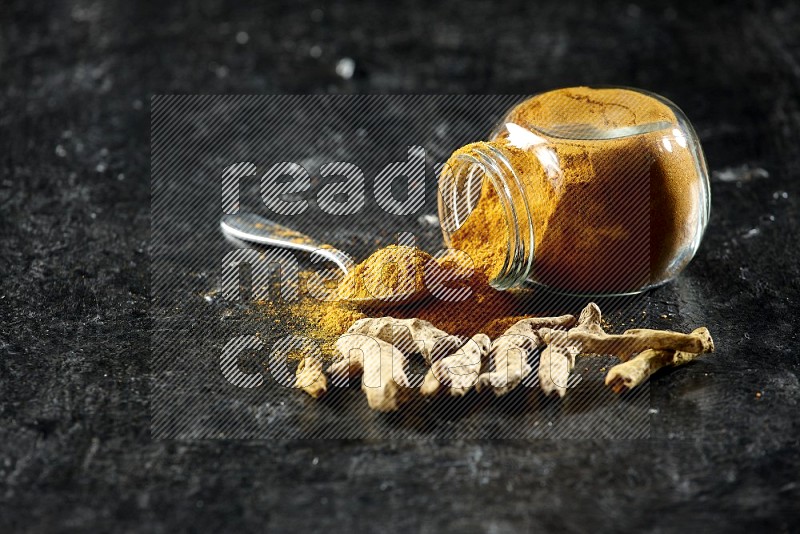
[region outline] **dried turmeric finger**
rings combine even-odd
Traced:
[[[419,319],[397,319],[390,317],[366,318],[358,320],[348,329],[347,333],[361,334],[374,337],[393,345],[405,354],[420,353],[429,366],[434,361],[450,354],[461,346],[463,342],[462,338],[450,334],[433,326],[430,322]]]
[[[689,334],[685,334],[676,332],[645,329],[633,329],[620,334],[609,334],[597,332],[587,332],[574,329],[568,332],[545,329],[540,330],[540,334],[547,344],[556,344],[567,347],[572,346],[585,353],[617,356],[623,361],[627,361],[632,355],[648,349],[661,350],[673,350],[698,354],[714,351],[713,341],[707,328],[700,328]]]
[[[666,367],[676,367],[689,362],[699,357],[699,353],[670,350],[661,350],[647,349],[628,361],[617,365],[610,369],[605,379],[605,384],[611,387],[616,394],[633,388],[641,384],[657,371]],[[702,333],[703,328],[698,328],[693,333]]]
[[[307,356],[299,362],[296,372],[295,387],[301,389],[307,393],[313,398],[318,398],[324,394],[327,390],[327,379],[323,371],[322,361],[318,357],[312,356]]]
[[[451,396],[463,396],[472,388],[481,372],[485,371],[488,361],[487,357],[491,346],[490,338],[480,332],[464,343],[454,354],[433,362],[426,375],[420,391],[423,396],[435,395],[442,387],[449,386]]]
[[[540,387],[546,396],[554,392],[562,399],[565,395],[569,376],[575,365],[575,359],[579,351],[575,346],[564,346],[557,344],[550,344],[541,352],[538,373]],[[604,333],[600,325],[602,317],[599,307],[594,303],[589,303],[581,312],[577,325],[570,331],[588,332],[600,334]]]
[[[342,358],[331,365],[328,372],[331,376],[341,379],[348,375],[362,374],[361,390],[365,393],[370,408],[379,411],[394,411],[409,398],[411,390],[406,371],[407,361],[403,353],[390,344],[380,339],[361,334],[345,334],[337,340],[336,347]]]
[[[531,354],[544,344],[538,332],[542,328],[567,328],[575,324],[576,318],[570,314],[558,317],[530,318],[524,319],[514,324],[500,337],[493,341],[490,352],[490,361],[494,363],[494,370],[480,375],[476,384],[477,389],[491,388],[497,396],[502,396],[515,388],[531,373],[532,369],[528,361]]]
[[[541,353],[540,358],[538,374],[540,386],[546,397],[555,391],[561,398],[565,397],[569,376],[575,365],[575,357],[567,348],[554,345],[548,345]]]

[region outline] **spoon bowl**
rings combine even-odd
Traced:
[[[234,215],[225,215],[220,222],[220,228],[225,237],[237,244],[250,243],[272,247],[303,251],[312,255],[318,256],[335,264],[345,275],[352,270],[355,265],[352,259],[345,253],[329,245],[320,242],[304,234],[253,213],[243,213]],[[422,291],[413,291],[406,293],[399,293],[385,299],[376,297],[348,299],[345,301],[361,308],[390,308],[418,301],[425,297],[426,293]]]

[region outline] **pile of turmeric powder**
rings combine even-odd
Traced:
[[[430,255],[416,247],[392,245],[380,249],[371,255],[368,260],[361,263],[347,273],[338,285],[337,292],[338,299],[349,300],[380,299],[384,300],[401,299],[405,296],[424,292],[424,271],[435,265]]]
[[[469,289],[468,297],[462,300],[445,302],[427,293],[424,278],[426,272],[460,268],[452,263],[452,259],[434,260],[429,254],[414,247],[391,245],[378,250],[347,273],[339,283],[336,292],[338,298],[326,301],[305,297],[289,307],[291,314],[305,324],[301,334],[319,340],[328,345],[347,330],[356,320],[390,311],[393,316],[400,318],[418,318],[428,321],[453,334],[472,336],[480,331],[498,335],[512,320],[521,318],[524,298],[512,291],[497,291],[489,285],[487,274],[476,268],[470,276],[455,283]],[[409,290],[415,290],[422,298],[407,298],[393,303],[391,297],[396,294],[409,295]],[[391,305],[387,310],[382,306],[365,306],[362,301],[371,299]]]

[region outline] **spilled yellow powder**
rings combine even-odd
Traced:
[[[306,298],[291,307],[291,312],[300,317],[305,325],[301,329],[302,335],[326,342],[330,342],[345,332],[356,320],[367,317],[391,316],[397,318],[419,318],[430,322],[438,328],[456,335],[470,336],[481,332],[491,336],[496,336],[502,333],[504,323],[499,323],[497,318],[522,313],[520,301],[512,293],[495,290],[487,285],[478,285],[468,299],[460,302],[444,302],[432,297],[403,306],[397,306],[385,308],[360,308],[346,302],[324,302]]]
[[[424,299],[406,303],[392,303],[388,306],[376,305],[359,307],[356,303],[342,299],[331,301],[318,300],[306,296],[289,308],[291,315],[300,323],[299,334],[318,341],[325,355],[333,355],[333,343],[357,320],[366,317],[380,317],[389,315],[396,318],[419,318],[430,322],[438,328],[455,335],[471,336],[481,332],[491,336],[498,336],[512,323],[498,322],[497,318],[513,315],[518,319],[522,317],[522,302],[513,292],[495,290],[489,284],[486,274],[476,268],[469,278],[445,282],[447,288],[467,288],[471,291],[468,298],[457,302],[445,301],[426,293]],[[403,287],[397,281],[401,272],[405,272],[408,280],[413,279],[414,287],[421,287],[425,291],[423,273],[424,267],[437,270],[441,273],[458,272],[463,268],[456,258],[449,257],[445,259],[433,261],[430,255],[414,247],[399,247],[394,245],[380,249],[352,270],[340,283],[336,293],[340,295],[358,295],[362,297],[370,294],[358,292],[364,279],[380,282],[388,287]],[[381,260],[405,266],[397,270],[380,268]]]
[[[339,284],[337,291],[338,297],[343,300],[360,299],[380,299],[400,295],[404,295],[424,291],[424,275],[426,267],[430,268],[435,265],[430,255],[416,247],[391,245],[378,250],[371,255],[364,261],[348,272]]]
[[[320,345],[323,355],[330,356],[334,354],[333,346],[337,338],[346,332],[349,327],[357,320],[367,317],[368,315],[354,307],[343,302],[326,302],[304,297],[297,303],[290,306],[289,311],[292,315],[300,320],[297,334],[317,341]]]

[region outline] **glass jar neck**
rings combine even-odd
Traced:
[[[489,211],[489,216],[502,217],[506,231],[504,235],[491,234],[480,237],[487,242],[471,243],[473,247],[496,247],[496,254],[491,255],[499,265],[492,266],[489,282],[494,288],[502,290],[521,285],[530,275],[533,267],[535,242],[533,218],[520,177],[509,161],[507,148],[500,143],[488,142],[479,142],[466,145],[452,155],[440,174],[438,197],[439,213],[446,246],[453,247],[453,234],[459,230],[471,215],[487,217],[487,211],[481,210],[475,211],[478,204],[492,189],[499,209]],[[485,221],[487,228],[497,227],[497,221]]]

